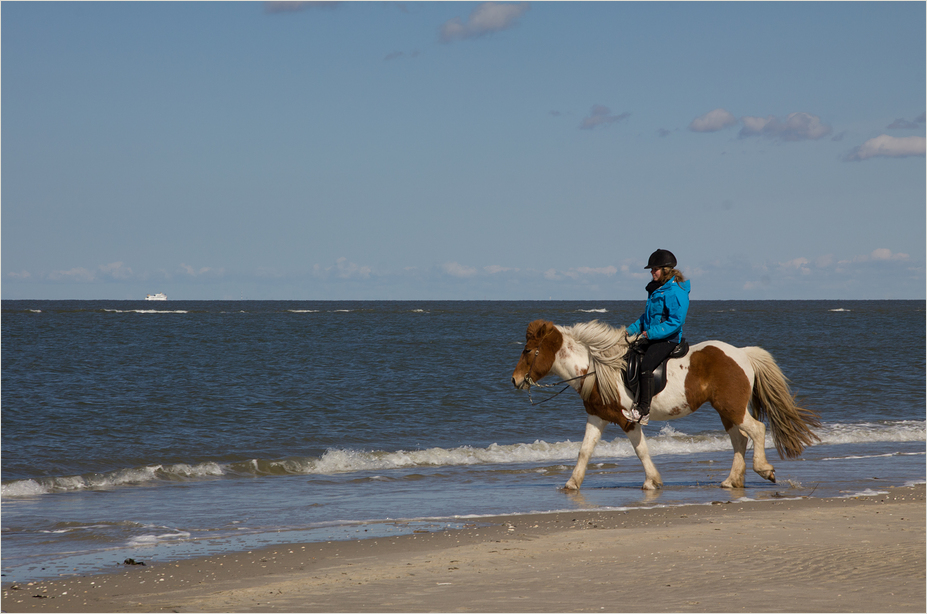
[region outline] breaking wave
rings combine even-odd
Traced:
[[[256,459],[226,463],[209,462],[194,464],[155,465],[87,475],[13,480],[2,484],[2,497],[24,497],[88,489],[109,489],[152,482],[183,481],[229,477],[254,477],[284,475],[326,475],[406,469],[418,467],[449,467],[557,462],[572,463],[578,454],[580,443],[571,441],[551,442],[538,440],[532,443],[496,444],[481,448],[468,446],[389,451],[332,448],[317,457],[277,459]],[[827,424],[817,431],[822,441],[816,446],[866,443],[927,441],[926,421],[909,420],[884,423]],[[678,431],[668,424],[647,439],[651,454],[669,456],[730,450],[730,439],[726,433],[718,431],[691,435]],[[596,448],[594,458],[626,458],[636,456],[629,442],[622,434],[612,439],[601,441]],[[774,446],[769,435],[766,444],[767,450]]]

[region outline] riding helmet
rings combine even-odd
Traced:
[[[650,255],[646,269],[669,267],[671,268],[676,266],[677,261],[673,253],[668,250],[658,249]]]

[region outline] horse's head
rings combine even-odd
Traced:
[[[513,373],[512,381],[515,388],[524,389],[529,387],[531,382],[537,382],[549,373],[563,342],[563,335],[551,321],[537,320],[529,324],[526,334],[526,342],[519,361]]]

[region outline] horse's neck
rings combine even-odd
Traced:
[[[551,370],[562,379],[566,380],[597,371],[592,355],[586,344],[565,333],[563,333],[563,343]],[[633,401],[622,377],[617,373],[617,386],[615,390],[618,403],[624,407],[630,407]],[[595,378],[574,379],[569,383],[585,399],[591,394],[593,386],[597,383]],[[605,373],[596,373],[600,378]]]
[[[576,378],[590,371],[592,366],[592,361],[586,346],[564,333],[561,347],[557,354],[551,370],[563,380]],[[571,386],[578,391],[580,384],[580,380],[570,381]]]

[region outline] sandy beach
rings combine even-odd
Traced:
[[[299,544],[168,563],[149,562],[113,573],[3,586],[3,612],[482,612],[921,612],[925,611],[925,487],[892,488],[888,494],[842,499],[791,499],[621,511],[523,515],[485,519],[465,529],[368,540]]]

